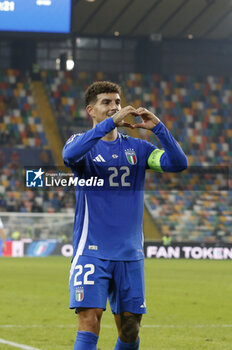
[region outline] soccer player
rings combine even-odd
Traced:
[[[142,314],[146,313],[146,306],[144,290],[144,259],[142,226],[144,202],[144,192],[145,170],[150,168],[156,171],[180,172],[187,167],[187,159],[181,148],[164,125],[153,113],[142,107],[136,109],[131,106],[122,107],[120,98],[121,90],[118,85],[110,82],[96,82],[89,86],[85,93],[86,110],[93,121],[93,128],[82,134],[75,134],[67,141],[63,151],[63,157],[65,165],[71,168],[75,176],[86,181],[92,177],[104,180],[104,185],[90,188],[86,185],[76,184],[76,208],[73,235],[73,244],[74,252],[70,272],[70,308],[75,309],[78,316],[78,330],[74,350],[96,350],[102,315],[106,307],[107,296],[115,319],[118,332],[118,338],[114,350],[139,349],[139,331]],[[157,148],[150,143],[120,134],[117,130],[118,125],[130,128],[141,128],[152,130],[162,143],[163,150]],[[128,115],[142,117],[142,122],[131,125],[125,121]]]

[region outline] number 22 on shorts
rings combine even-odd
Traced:
[[[85,264],[83,268],[83,265],[77,265],[74,270],[78,270],[74,277],[74,286],[79,286],[83,284],[86,285],[94,285],[94,281],[88,278],[92,278],[90,276],[94,274],[95,270],[95,266],[92,264]],[[82,281],[82,277],[83,275],[83,279]],[[78,279],[79,276],[79,281]],[[83,273],[84,271],[84,275]]]

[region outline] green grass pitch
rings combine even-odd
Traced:
[[[187,260],[165,260],[147,259],[145,263],[146,283],[146,294],[148,313],[143,318],[141,330],[141,350],[232,350],[232,288],[231,261]],[[59,257],[51,257],[47,258],[21,258],[14,259],[0,258],[0,338],[44,350],[72,350],[76,331],[76,314],[68,309],[69,298],[68,291],[68,279],[70,263],[70,259]],[[103,316],[100,338],[98,344],[98,350],[113,350],[117,335],[112,316],[109,307]],[[0,350],[9,350],[17,348],[4,344],[0,344]]]

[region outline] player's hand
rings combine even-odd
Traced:
[[[137,123],[132,125],[133,128],[141,128],[151,130],[160,122],[160,119],[151,112],[145,108],[141,107],[136,110],[137,115],[139,115],[142,119],[143,120],[141,123]]]
[[[114,121],[114,123],[117,127],[120,126],[132,128],[134,127],[129,123],[125,122],[124,119],[130,115],[137,116],[138,116],[138,114],[135,108],[131,106],[127,106],[123,108],[119,111],[120,112],[115,113],[112,117]]]

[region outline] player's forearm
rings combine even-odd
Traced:
[[[112,118],[108,118],[95,126],[94,128],[89,130],[83,134],[75,138],[69,143],[67,142],[63,150],[63,159],[65,164],[68,165],[74,164],[80,160],[98,141],[108,133],[112,131],[115,127],[115,125]]]
[[[161,167],[163,171],[172,172],[176,172],[181,171],[187,168],[188,164],[187,157],[178,143],[174,138],[169,131],[164,125],[161,121],[160,123],[153,128],[153,131],[155,134],[159,139],[163,147],[164,151],[165,151],[161,157],[160,161]]]

